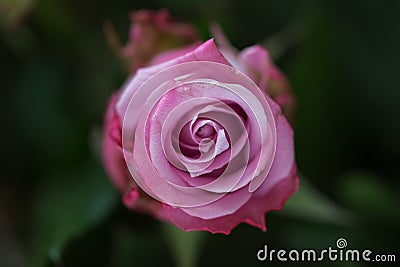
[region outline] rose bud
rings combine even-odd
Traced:
[[[192,44],[198,41],[198,33],[192,25],[178,22],[172,19],[168,11],[163,9],[157,11],[141,10],[133,12],[130,17],[132,22],[129,33],[128,42],[122,50],[122,56],[127,60],[129,70],[132,74],[140,67],[142,67],[150,63],[151,59],[156,55],[164,51],[169,51],[174,48],[181,47]]]

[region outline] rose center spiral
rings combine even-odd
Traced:
[[[207,124],[203,126],[202,126],[197,130],[196,135],[197,136],[201,138],[210,138],[215,135],[216,131],[215,130],[211,125]]]

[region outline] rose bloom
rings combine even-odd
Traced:
[[[123,193],[123,203],[130,209],[150,214],[159,219],[170,222],[186,231],[199,230],[228,234],[238,224],[244,222],[265,230],[265,213],[271,210],[280,210],[285,202],[298,188],[298,179],[294,153],[293,132],[285,114],[293,114],[294,99],[286,79],[269,58],[268,52],[258,44],[239,52],[231,46],[217,25],[213,27],[215,38],[202,43],[191,37],[197,35],[190,25],[172,21],[167,12],[163,11],[140,11],[133,15],[133,23],[129,42],[122,52],[127,56],[132,74],[120,91],[114,94],[108,104],[104,125],[103,156],[105,167],[113,183]],[[161,40],[178,40],[173,48],[166,49]],[[131,55],[140,55],[140,49],[146,49],[146,60]]]

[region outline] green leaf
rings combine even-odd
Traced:
[[[171,250],[173,257],[176,262],[176,266],[181,267],[192,267],[196,266],[197,260],[199,256],[202,244],[205,239],[206,233],[198,231],[196,232],[186,232],[170,224],[164,224],[163,226],[167,241],[170,245]]]
[[[300,217],[307,220],[323,222],[329,223],[342,226],[348,226],[354,219],[354,214],[338,205],[320,192],[303,176],[301,176],[299,189],[293,196],[289,198],[284,207],[283,214],[291,216]]]
[[[44,266],[49,259],[57,264],[60,260],[63,249],[67,242],[73,238],[78,236],[97,223],[101,222],[110,212],[114,206],[117,200],[115,191],[108,181],[100,167],[89,164],[80,168],[62,173],[56,173],[45,177],[37,188],[33,205],[33,226],[32,253],[31,266],[35,267]]]
[[[369,219],[379,218],[378,220],[386,219],[391,221],[395,219],[400,222],[400,217],[398,211],[398,204],[400,201],[394,190],[386,185],[381,178],[366,171],[354,171],[345,175],[340,178],[341,182],[339,189],[340,194],[345,203],[351,208],[371,218]]]

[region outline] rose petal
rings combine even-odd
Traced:
[[[259,87],[263,90],[278,104],[282,107],[284,113],[290,121],[293,119],[296,102],[289,84],[285,77],[271,59],[267,50],[258,44],[253,46],[249,47],[240,52],[239,57],[240,61],[249,66],[246,73],[250,77],[256,82]]]
[[[239,60],[248,66],[246,73],[248,76],[252,78],[261,89],[265,90],[269,76],[271,71],[275,71],[274,68],[277,68],[273,64],[268,53],[266,49],[265,49],[259,45],[255,45],[250,47],[246,48],[240,52],[238,56]]]
[[[155,65],[163,63],[180,57],[195,50],[200,44],[199,42],[196,42],[192,44],[187,46],[174,49],[163,52],[156,55],[151,61],[149,65]]]
[[[244,73],[247,74],[249,73],[248,66],[238,58],[238,55],[239,51],[232,45],[226,36],[219,24],[212,24],[210,28],[212,35],[215,39],[219,49],[223,55],[234,68],[239,70]]]
[[[257,195],[262,195],[267,194],[271,191],[273,187],[283,179],[288,176],[291,171],[292,167],[295,163],[294,149],[293,136],[293,131],[287,120],[283,114],[282,114],[281,110],[277,104],[270,100],[270,105],[276,119],[277,135],[277,146],[274,161],[266,179],[266,180],[261,186],[255,193]]]
[[[164,210],[174,224],[185,231],[195,231],[204,230],[213,233],[222,233],[227,235],[239,224],[243,222],[259,228],[266,232],[265,219],[265,213],[272,210],[280,210],[289,196],[293,194],[298,189],[298,183],[297,170],[294,164],[289,175],[274,186],[272,190],[267,194],[262,195],[255,197],[254,195],[246,204],[233,214],[213,219],[207,220],[192,216],[186,213],[182,209],[172,207],[165,204],[163,205]]]
[[[104,121],[102,158],[108,175],[111,179],[112,183],[122,192],[126,192],[129,188],[129,183],[133,181],[126,166],[121,148],[121,138],[122,138],[120,126],[120,120],[115,110],[115,103],[117,102],[118,96],[117,94],[112,95],[107,107]]]
[[[136,187],[132,187],[130,191],[126,192],[122,197],[122,202],[126,208],[139,212],[149,214],[155,217],[160,220],[167,221],[171,221],[163,208],[162,203],[157,201],[145,194],[141,194],[139,189]]]
[[[139,69],[136,74],[130,79],[128,81],[123,87],[121,95],[117,103],[116,108],[119,115],[123,118],[128,105],[132,98],[135,92],[148,78],[152,76],[156,73],[168,67],[176,65],[182,63],[196,61],[206,61],[215,62],[223,64],[230,65],[229,64],[219,51],[216,46],[213,39],[210,39],[198,47],[194,50],[182,56],[168,61],[161,64],[156,65]],[[148,95],[152,92],[147,90],[146,95],[135,96],[140,98],[142,103],[144,103]]]
[[[189,215],[196,217],[207,220],[216,218],[221,217],[232,214],[239,210],[251,197],[251,193],[245,188],[241,189],[231,193],[226,194],[224,197],[219,199],[212,203],[202,206],[186,208],[182,208],[180,209]]]

